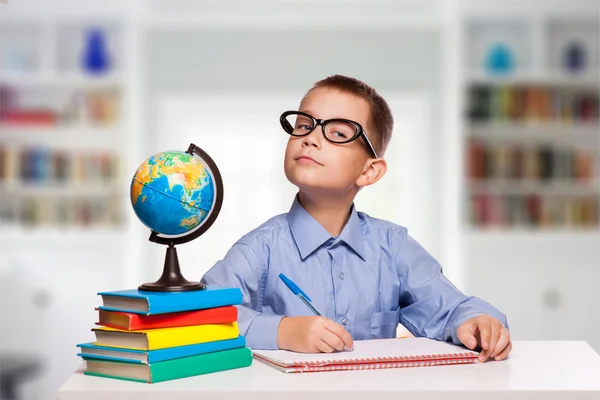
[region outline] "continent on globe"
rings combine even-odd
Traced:
[[[130,190],[132,206],[138,218],[149,228],[153,231],[165,235],[178,235],[190,232],[203,222],[214,205],[215,197],[215,187],[209,171],[202,161],[187,152],[173,150],[163,152],[153,155],[140,165],[133,177]]]

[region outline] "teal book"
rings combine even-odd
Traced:
[[[180,358],[221,351],[232,349],[245,347],[246,341],[244,336],[238,336],[237,338],[168,348],[155,350],[139,350],[126,348],[102,346],[91,343],[84,343],[76,345],[82,350],[77,355],[86,360],[93,359],[134,363],[143,364],[150,364]]]
[[[86,360],[87,367],[83,374],[94,376],[148,383],[154,383],[200,375],[251,366],[252,360],[252,352],[248,347],[234,349],[198,355],[149,364],[140,364],[125,362],[98,360]]]
[[[113,311],[128,312],[145,315],[152,315],[177,312],[212,308],[225,306],[238,305],[242,303],[242,294],[240,288],[225,288],[214,286],[207,286],[205,290],[201,290],[182,292],[148,292],[135,289],[128,290],[99,292],[98,295],[102,296],[103,305],[97,308],[102,310]]]

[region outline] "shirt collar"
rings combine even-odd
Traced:
[[[295,242],[303,260],[332,237],[327,230],[306,211],[298,201],[298,196],[296,196],[287,217],[288,222]],[[365,258],[365,248],[360,219],[359,218],[354,205],[352,205],[350,217],[340,236],[340,240],[344,242],[351,248],[364,260]]]
[[[351,248],[364,260],[366,260],[366,256],[365,241],[361,224],[361,222],[355,207],[353,203],[351,210],[351,213],[347,223],[340,235],[340,239],[343,241]]]

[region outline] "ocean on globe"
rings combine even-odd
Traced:
[[[132,205],[137,216],[145,226],[158,233],[166,235],[180,235],[191,231],[200,225],[206,218],[214,204],[215,198],[215,192],[214,183],[208,169],[200,159],[182,151],[165,151],[152,156],[142,163],[133,176],[130,192]]]

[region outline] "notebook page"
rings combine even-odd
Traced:
[[[426,338],[407,338],[395,339],[376,339],[360,341],[354,341],[354,351],[345,351],[333,353],[327,353],[311,354],[297,353],[284,350],[253,350],[253,353],[276,363],[288,366],[304,362],[309,362],[351,360],[386,357],[422,356],[426,355],[447,354],[470,354],[477,355],[478,353],[449,343],[437,341]]]

